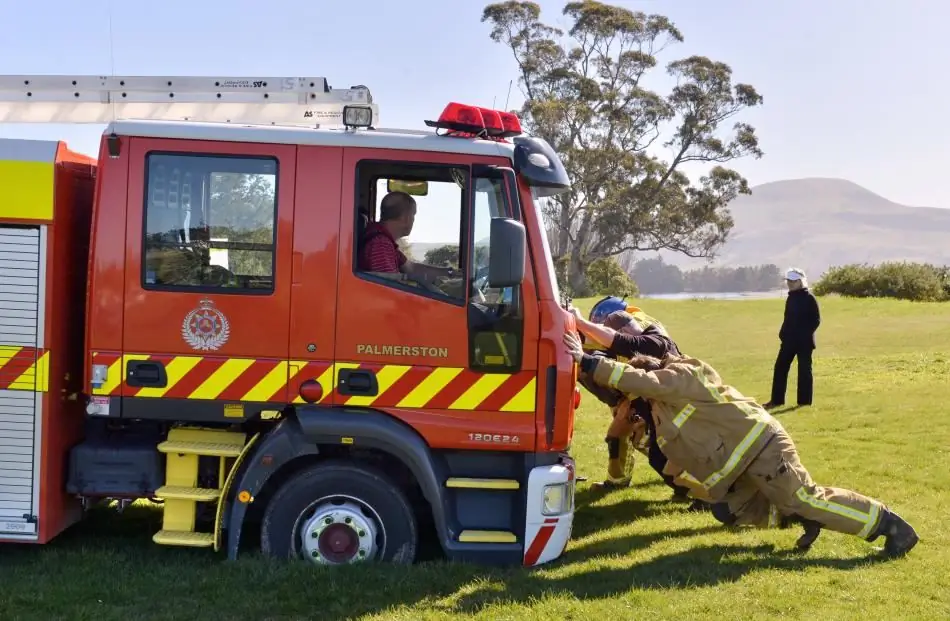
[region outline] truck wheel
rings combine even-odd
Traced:
[[[372,468],[335,462],[316,465],[299,472],[282,485],[268,504],[261,527],[261,548],[265,555],[284,558],[303,558],[320,565],[337,565],[374,561],[402,564],[412,563],[415,557],[418,537],[415,516],[403,492],[384,475]]]

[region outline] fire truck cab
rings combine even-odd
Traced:
[[[94,503],[148,500],[163,504],[163,523],[152,539],[162,545],[223,548],[232,560],[251,537],[267,555],[326,564],[414,561],[420,536],[434,534],[447,558],[484,563],[538,565],[560,557],[569,540],[574,512],[574,467],[569,450],[578,398],[575,367],[560,338],[574,322],[562,308],[539,202],[570,187],[563,165],[546,141],[523,134],[516,115],[452,102],[428,131],[379,129],[377,107],[366,88],[331,89],[324,78],[97,78],[77,76],[0,77],[0,121],[106,123],[97,161],[72,152],[61,142],[0,140],[0,319],[0,541],[48,542],[72,524]],[[400,238],[420,229],[436,237],[426,252],[407,248]]]

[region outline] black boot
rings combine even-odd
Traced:
[[[802,550],[808,550],[817,539],[820,534],[822,526],[820,523],[810,520],[802,518],[800,522],[803,526],[805,531],[796,542],[796,547]]]
[[[712,505],[700,499],[696,499],[691,502],[691,504],[687,507],[687,511],[692,512],[712,512]]]
[[[809,549],[819,536],[823,526],[818,522],[801,517],[796,514],[791,516],[782,516],[779,526],[782,530],[790,527],[794,524],[801,524],[804,528],[804,533],[800,536],[795,545],[799,549],[804,551]]]
[[[886,509],[877,529],[867,540],[873,543],[880,535],[885,537],[884,552],[890,556],[902,556],[908,553],[919,541],[919,537],[913,527],[897,514]]]
[[[689,502],[690,500],[688,495],[689,493],[689,489],[684,487],[678,486],[673,486],[673,490],[671,500],[675,502]]]

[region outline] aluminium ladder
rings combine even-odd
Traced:
[[[39,75],[1,75],[0,80],[0,123],[78,123],[107,124],[115,120],[165,120],[318,127],[342,127],[343,108],[350,105],[370,107],[373,111],[373,125],[378,127],[378,108],[366,86],[332,89],[324,77],[101,76]]]

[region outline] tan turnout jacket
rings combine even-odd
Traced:
[[[651,403],[657,434],[657,444],[672,464],[669,474],[679,474],[678,479],[694,490],[694,495],[716,502],[724,497],[732,484],[766,445],[774,433],[776,422],[763,408],[730,386],[724,384],[715,370],[707,364],[694,358],[681,358],[661,370],[645,371],[614,360],[600,359],[592,374],[594,382],[614,388],[631,397],[641,396]],[[686,472],[678,472],[677,465]]]

